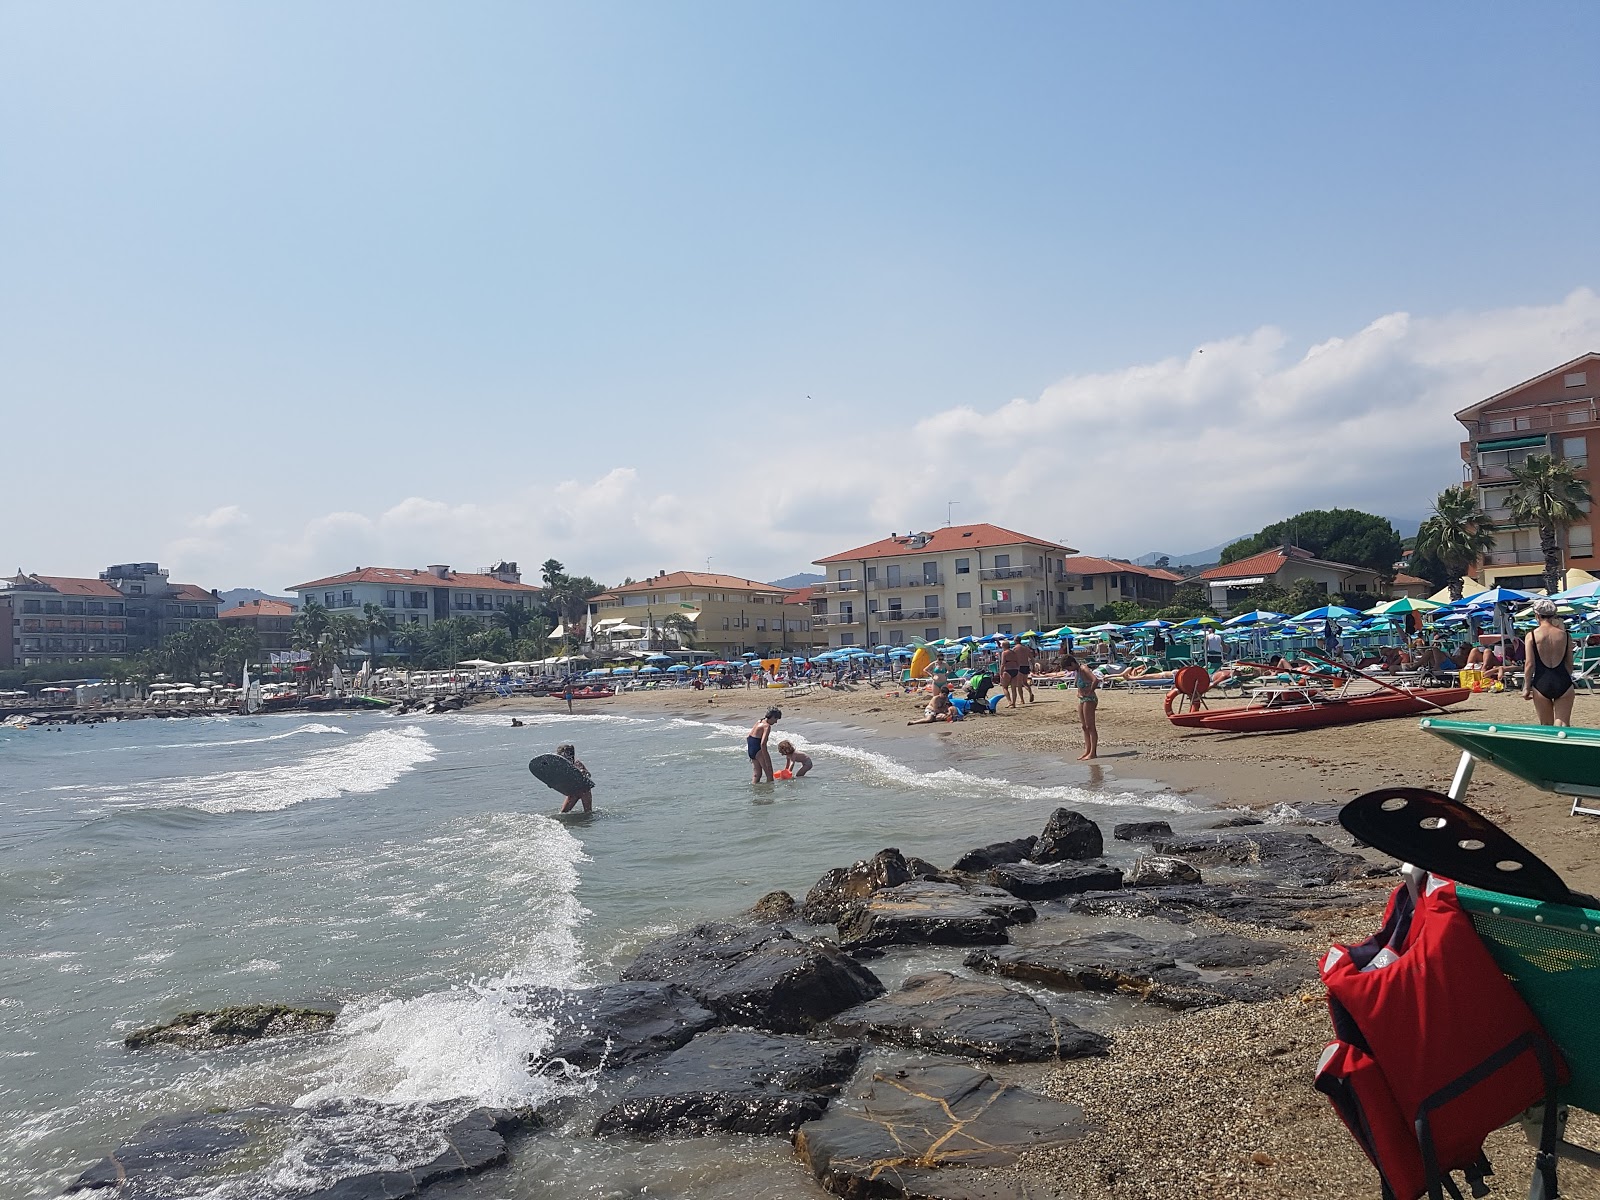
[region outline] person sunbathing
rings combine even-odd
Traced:
[[[948,685],[944,685],[936,692],[926,708],[924,718],[909,720],[907,725],[928,724],[956,719],[956,713],[949,696]]]

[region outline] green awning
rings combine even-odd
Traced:
[[[1537,435],[1487,441],[1480,441],[1477,445],[1477,451],[1489,451],[1506,450],[1543,445],[1547,444],[1547,435]]]

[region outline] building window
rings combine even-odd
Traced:
[[[41,601],[35,599],[23,600],[22,611],[26,613],[42,613],[42,608]]]
[[[1588,525],[1575,525],[1568,528],[1568,552],[1571,557],[1591,557],[1593,553],[1592,527]]]
[[[1523,416],[1491,418],[1488,423],[1488,431],[1492,434],[1506,433],[1532,429],[1532,420],[1531,416]]]
[[[1011,635],[1013,627],[1008,623],[1006,624],[1002,624],[997,627],[997,633],[1004,635]]]
[[[1562,439],[1562,456],[1576,468],[1587,467],[1587,461],[1586,436],[1569,436]]]
[[[1356,583],[1353,589],[1357,592],[1366,592],[1368,589],[1366,583]]]
[[[937,640],[940,636],[940,630],[937,628],[924,628],[924,640],[929,642]]]
[[[47,613],[60,614],[63,610],[63,605],[61,601],[57,600],[47,600],[44,604],[44,611]]]
[[[937,562],[924,562],[922,565],[924,583],[930,585],[936,585],[938,581],[938,566]]]
[[[894,645],[900,645],[904,644],[904,631],[900,629],[896,629],[890,632],[889,644]]]
[[[124,643],[122,639],[109,639],[108,645],[108,649],[113,652],[120,652],[124,650]]]
[[[957,558],[955,561],[955,572],[957,575],[970,573],[970,559],[966,558]]]
[[[67,614],[80,615],[84,614],[84,606],[82,601],[67,601],[65,604],[65,610]]]
[[[855,636],[853,632],[842,632],[840,635],[839,645],[843,646],[850,646],[855,644]]]
[[[334,600],[334,593],[330,592],[326,592],[324,598],[324,607],[332,609],[331,608],[335,607]]]
[[[867,609],[868,613],[877,613],[879,610],[879,601],[875,598],[869,598],[867,601]],[[840,611],[844,611],[843,605]]]
[[[103,602],[88,602],[86,606],[87,613],[94,615],[101,615],[106,611]]]
[[[958,608],[967,608],[971,607],[971,592],[958,592],[956,598],[956,603]]]
[[[874,566],[869,566],[865,568],[865,581],[869,583],[877,581],[877,568]]]
[[[1585,408],[1579,408],[1566,411],[1565,415],[1567,424],[1580,424],[1588,422],[1591,418],[1591,413],[1589,409]]]
[[[425,609],[427,606],[427,594],[424,592],[417,591],[410,593],[410,607],[417,609]]]
[[[393,609],[399,606],[398,601],[399,593],[395,590],[387,590],[385,593],[384,607]]]
[[[757,631],[764,632],[766,629],[766,622],[764,618],[756,618],[755,623],[755,627]]]
[[[107,606],[107,611],[111,614],[116,615],[120,615],[124,613],[124,606],[122,602],[112,602]]]
[[[836,579],[841,582],[847,582],[853,580],[853,571],[849,568],[840,568],[837,572]]]
[[[722,619],[722,629],[726,631],[730,629],[730,618],[725,615]]]
[[[937,614],[939,607],[939,595],[924,595],[924,601],[923,608],[926,613]]]
[[[1587,380],[1585,372],[1573,372],[1564,375],[1564,386],[1569,387],[1578,387],[1586,385]]]
[[[972,627],[969,625],[963,625],[957,627],[957,637],[964,637],[971,636],[972,632]]]
[[[901,578],[900,566],[897,564],[889,564],[885,570],[885,583],[888,588],[895,588],[900,586]]]

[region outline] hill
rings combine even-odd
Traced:
[[[802,572],[777,580],[769,581],[773,586],[791,588],[799,588],[823,582],[826,578],[823,574]]]

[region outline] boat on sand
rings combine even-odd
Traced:
[[[1398,688],[1354,695],[1325,694],[1312,689],[1298,688],[1283,692],[1272,692],[1248,706],[1215,709],[1201,708],[1168,714],[1173,726],[1234,733],[1290,731],[1436,712],[1469,699],[1471,690],[1463,688]]]

